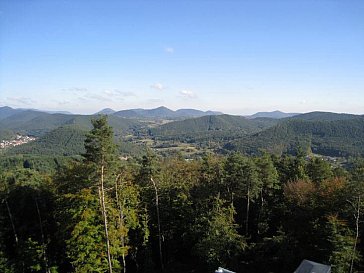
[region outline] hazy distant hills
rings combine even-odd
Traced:
[[[291,118],[296,119],[298,119],[310,121],[330,121],[343,120],[347,120],[364,117],[360,115],[349,114],[343,113],[338,113],[326,112],[314,111],[316,112],[312,112],[301,114],[296,115]]]
[[[144,118],[148,119],[152,118],[173,119],[193,117],[198,117],[210,115],[218,115],[222,114],[221,112],[209,111],[204,111],[193,109],[181,109],[174,111],[168,108],[163,106],[153,109],[135,109],[123,110],[113,113],[113,115],[126,118]]]
[[[94,114],[94,115],[103,114],[108,115],[112,115],[125,118],[134,119],[168,119],[172,120],[174,119],[178,120],[186,118],[194,118],[206,116],[218,115],[222,115],[224,113],[216,111],[203,111],[195,109],[179,109],[175,111],[163,106],[157,108],[151,109],[144,109],[140,108],[136,109],[131,109],[116,111],[110,108],[105,108]],[[60,114],[62,115],[77,116],[67,111],[42,111],[34,109],[15,109],[5,106],[0,108],[0,120],[4,119],[11,116],[24,112],[28,113],[25,116],[29,115],[34,117],[35,115],[50,114]],[[278,119],[290,117],[300,115],[296,113],[286,113],[279,111],[272,112],[259,112],[246,118],[250,119],[259,118],[271,118]]]
[[[100,114],[109,115],[114,114],[116,111],[110,108],[105,108],[101,110],[98,112],[94,114],[96,115]]]
[[[84,152],[84,141],[86,133],[92,128],[91,119],[98,117],[95,115],[54,114],[35,110],[17,109],[13,109],[9,107],[0,107],[0,140],[12,138],[17,133],[40,137],[35,141],[6,150],[6,155],[25,154],[57,156],[63,156],[78,155]],[[133,135],[142,130],[146,126],[136,120],[123,118],[115,116],[108,116],[108,122],[113,128],[116,137],[123,135]],[[119,146],[121,153],[126,154],[130,153],[137,154],[141,154],[141,148],[131,143],[123,143]]]
[[[24,111],[25,110],[19,109],[14,109],[10,107],[6,106],[2,107],[0,107],[0,120],[4,119],[13,115]]]
[[[32,110],[20,110],[7,107],[0,107],[0,131],[12,131],[18,133],[31,134],[29,135],[40,136],[63,125],[76,125],[88,130],[92,127],[90,120],[97,117],[93,115],[82,115],[60,114],[49,114],[49,113]],[[122,132],[125,134],[132,133],[143,125],[135,120],[126,119],[115,116],[109,116],[109,122],[114,128],[114,130],[117,134]]]
[[[28,111],[33,112],[43,113],[54,114],[64,114],[71,115],[73,114],[67,111],[42,111],[35,109],[16,109],[6,106],[3,107],[0,107],[0,120],[1,120],[14,115],[17,114]]]
[[[239,151],[250,154],[255,154],[264,150],[278,154],[295,151],[299,146],[309,152],[325,155],[336,156],[351,156],[364,155],[364,116],[359,115],[322,112],[312,112],[303,114],[283,113],[278,111],[261,113],[248,117],[228,115],[191,109],[182,109],[174,111],[164,107],[160,107],[153,109],[132,109],[115,112],[111,109],[105,109],[100,112],[108,115],[109,124],[113,127],[116,136],[125,136],[131,140],[144,140],[148,138],[154,141],[165,141],[171,143],[187,143],[200,147],[214,147],[224,152],[229,151]],[[86,133],[91,127],[91,120],[97,115],[52,114],[35,110],[15,109],[8,107],[0,107],[0,140],[12,137],[17,133],[32,135],[40,137],[37,141],[8,150],[7,153],[31,153],[50,154],[54,153],[62,155],[72,155],[83,151],[83,141]],[[132,153],[138,153],[138,148],[131,142],[123,141],[123,149]],[[168,119],[168,123],[160,122],[161,119]]]
[[[175,111],[176,115],[182,117],[200,117],[210,115],[220,115],[224,114],[222,112],[214,111],[204,111],[193,109],[180,109]]]
[[[61,114],[72,115],[74,114],[68,111],[40,111],[41,112],[45,112],[51,114]],[[38,111],[40,110],[36,110]]]
[[[296,116],[301,114],[297,113],[286,113],[276,110],[278,111],[266,112],[258,112],[250,116],[248,116],[246,117],[250,119],[259,118],[268,118],[279,119],[291,117]]]

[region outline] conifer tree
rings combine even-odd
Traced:
[[[251,159],[246,158],[239,154],[234,154],[227,159],[225,166],[225,181],[228,191],[231,196],[232,204],[234,199],[234,194],[238,197],[242,197],[246,200],[245,215],[245,232],[248,236],[249,228],[249,221],[250,209],[251,201],[255,200],[259,196],[260,190],[261,192],[262,183],[259,179],[256,167],[254,163]]]
[[[113,141],[113,132],[110,126],[108,125],[106,116],[101,116],[101,117],[92,121],[93,128],[87,136],[85,142],[86,153],[84,155],[86,163],[93,165],[94,174],[93,178],[98,189],[99,201],[104,228],[106,249],[107,251],[107,257],[109,273],[112,273],[113,269],[113,264],[111,254],[111,245],[109,233],[108,216],[108,211],[106,205],[106,201],[107,199],[105,185],[111,182],[107,180],[111,178],[116,156],[115,151],[115,145]]]
[[[352,259],[358,260],[358,254],[353,251],[355,240],[353,232],[348,228],[345,222],[337,218],[337,216],[328,216],[328,225],[330,232],[329,241],[331,245],[331,252],[329,260],[333,267],[333,272],[338,273],[343,273],[350,272]]]
[[[201,218],[201,226],[203,230],[202,235],[195,248],[196,253],[211,271],[219,266],[234,266],[236,259],[247,246],[247,244],[244,237],[238,234],[237,230],[238,226],[234,220],[235,211],[233,205],[227,206],[225,202],[217,196],[214,201],[212,209],[206,213]]]

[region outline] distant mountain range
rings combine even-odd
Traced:
[[[309,121],[329,121],[348,120],[363,117],[363,115],[358,115],[343,113],[336,113],[328,112],[314,111],[316,112],[312,112],[301,114],[296,115],[291,118],[304,120]]]
[[[185,141],[199,144],[214,141],[219,144],[224,143],[221,151],[239,151],[249,154],[258,154],[262,151],[266,151],[277,154],[290,153],[295,153],[299,147],[309,153],[311,152],[322,155],[342,157],[355,156],[364,156],[364,116],[360,115],[344,114],[325,112],[310,112],[312,113],[299,114],[281,119],[264,117],[246,118],[239,116],[224,115],[203,117],[171,122],[151,129],[151,135],[157,139]]]
[[[51,114],[61,114],[72,115],[74,114],[68,111],[47,111],[35,110],[38,111],[45,112]]]
[[[58,155],[63,156],[78,155],[84,151],[84,141],[86,133],[92,128],[91,120],[97,117],[96,115],[52,114],[35,110],[19,109],[15,109],[8,107],[0,107],[0,140],[10,139],[14,138],[16,134],[31,135],[39,138],[35,141],[6,150],[6,154],[25,154],[48,155]],[[109,116],[108,121],[111,127],[113,127],[114,133],[117,140],[121,136],[138,134],[137,133],[142,131],[145,125],[136,120],[122,118],[115,116]],[[121,153],[126,154],[130,153],[139,154],[142,148],[130,143],[123,143],[119,148]]]
[[[164,107],[159,107],[154,109],[137,109],[123,110],[117,112],[111,109],[105,109],[97,113],[108,114],[109,123],[113,128],[116,136],[124,136],[128,139],[143,139],[148,138],[158,141],[184,142],[199,147],[217,147],[221,152],[240,151],[249,154],[255,154],[265,150],[278,154],[294,151],[299,146],[310,152],[324,155],[337,156],[364,156],[364,116],[359,115],[323,112],[312,112],[303,114],[285,113],[279,111],[260,113],[247,117],[222,114],[218,112],[183,109],[174,111]],[[52,147],[56,147],[59,154],[76,154],[83,149],[83,141],[85,133],[91,128],[91,121],[96,115],[52,114],[36,110],[16,109],[6,107],[0,107],[0,140],[11,138],[17,133],[39,136],[39,140],[12,150],[13,153],[23,152],[30,153],[52,153]],[[136,152],[132,142],[127,143],[129,151]]]
[[[6,136],[11,131],[15,133],[22,133],[36,136],[40,136],[52,130],[65,125],[76,125],[88,131],[91,127],[91,119],[96,118],[96,115],[86,115],[64,114],[52,114],[35,110],[15,109],[8,107],[0,107],[0,137],[6,130]],[[109,122],[112,127],[113,125],[116,135],[122,132],[125,134],[131,133],[140,128],[142,124],[136,120],[133,120],[122,118],[115,116],[109,116]]]
[[[100,111],[95,113],[96,115],[100,114],[109,115],[114,114],[116,111],[110,108],[105,108],[101,110]]]
[[[14,109],[10,107],[6,106],[3,107],[0,107],[0,120],[11,116],[15,114],[20,113],[26,110],[20,109]]]
[[[210,115],[220,115],[224,113],[213,111],[204,111],[193,109],[181,109],[174,111],[166,107],[162,106],[157,108],[151,109],[144,109],[140,108],[136,109],[130,109],[118,111],[108,108],[106,108],[96,113],[97,114],[102,114],[113,115],[126,118],[154,119],[158,118],[159,119],[176,119],[185,118],[198,117]]]
[[[68,111],[50,111],[34,109],[20,108],[16,109],[6,106],[2,107],[0,107],[0,120],[7,117],[12,115],[16,113],[20,113],[25,111],[29,111],[42,112],[52,114],[63,114],[72,115],[72,113]]]
[[[298,115],[301,115],[298,113],[286,113],[276,110],[277,111],[267,112],[258,112],[250,116],[248,116],[246,117],[250,119],[259,118],[268,118],[279,119],[291,117]]]

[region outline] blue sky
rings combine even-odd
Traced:
[[[92,113],[106,107],[118,110],[129,108],[151,108],[163,105],[172,109],[185,108],[197,108],[205,110],[217,110],[233,114],[248,114],[259,111],[269,111],[278,109],[288,112],[305,112],[317,110],[341,112],[364,113],[364,1],[322,1],[318,0],[268,1],[219,1],[197,0],[144,1],[76,0],[69,1],[15,0],[1,0],[0,5],[0,105],[51,110],[66,110],[77,113]]]

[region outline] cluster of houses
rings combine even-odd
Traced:
[[[34,137],[28,136],[16,135],[16,137],[14,139],[10,140],[2,140],[0,143],[0,149],[4,149],[10,147],[12,147],[24,144],[29,142],[32,141],[36,140],[36,138]]]

